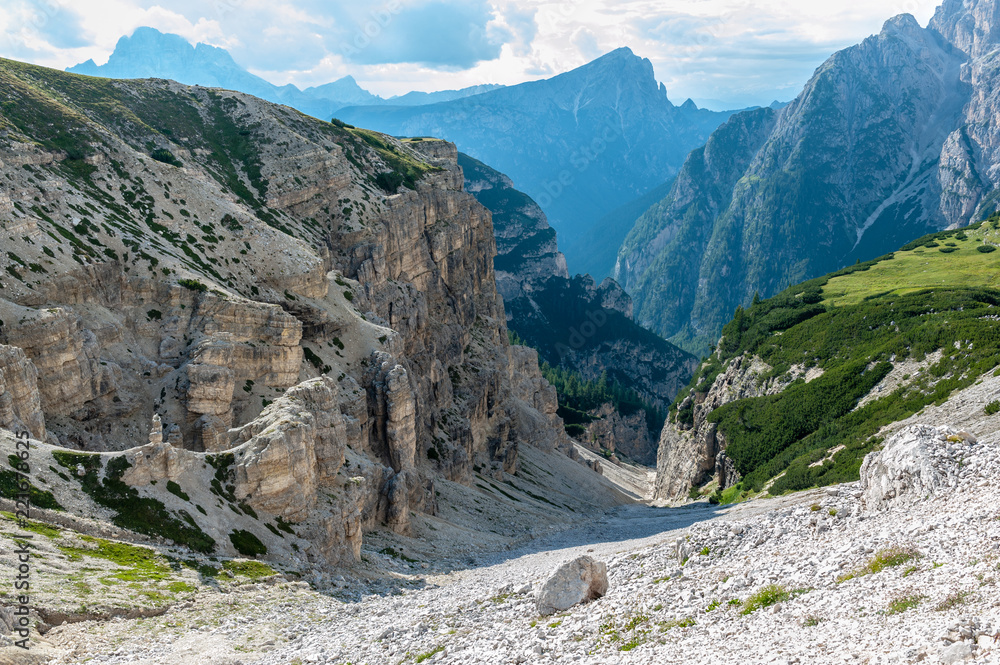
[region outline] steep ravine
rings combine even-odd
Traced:
[[[508,326],[526,343],[539,350],[541,361],[576,373],[585,380],[610,382],[634,392],[652,409],[664,411],[689,378],[696,367],[696,359],[633,322],[631,299],[614,280],[606,279],[598,285],[589,275],[569,276],[565,259],[557,245],[556,231],[550,227],[543,211],[528,195],[515,189],[509,178],[475,159],[459,153],[467,190],[491,211],[497,240],[496,277],[499,291],[504,300]],[[641,410],[624,408],[612,403],[601,403],[587,408],[591,420],[577,438],[595,451],[623,455],[640,463],[654,465],[659,427]]]
[[[459,505],[470,529],[495,529],[480,521],[454,485],[480,491],[488,483],[540,483],[538,465],[552,465],[572,447],[556,414],[555,393],[539,375],[535,353],[508,344],[503,303],[495,288],[491,214],[464,191],[454,145],[433,141],[404,143],[363,130],[339,127],[239,93],[184,86],[166,80],[106,81],[0,60],[0,221],[5,229],[2,290],[0,290],[0,427],[27,429],[35,439],[32,483],[46,488],[67,511],[114,522],[117,527],[229,556],[254,553],[292,566],[323,567],[360,561],[363,532],[385,527],[405,538],[417,520]],[[626,499],[585,465],[573,462],[554,471],[576,488],[571,497],[553,484],[532,491],[524,519],[507,519],[502,537],[530,535],[530,521],[555,525]],[[534,459],[536,480],[523,479],[521,451],[533,445],[542,457]]]

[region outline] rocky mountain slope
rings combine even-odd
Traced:
[[[615,275],[636,300],[637,319],[681,346],[700,353],[709,347],[737,305],[748,305],[755,292],[768,297],[792,284],[886,252],[923,233],[967,224],[995,210],[997,189],[996,108],[993,78],[999,43],[991,42],[996,0],[950,1],[943,3],[926,29],[905,13],[886,22],[881,33],[835,54],[821,66],[794,102],[777,111],[761,109],[741,113],[716,132],[705,149],[692,152],[670,194],[640,218],[620,250]]]
[[[497,287],[504,300],[508,325],[524,342],[539,350],[541,359],[550,365],[572,371],[585,380],[610,382],[636,393],[651,409],[664,411],[694,372],[696,359],[633,323],[630,297],[610,278],[598,285],[587,274],[569,278],[565,259],[557,246],[555,230],[548,225],[545,214],[531,198],[516,189],[507,177],[479,161],[460,153],[459,162],[463,169],[466,190],[492,212],[497,245],[495,264]],[[624,408],[614,403],[602,403],[587,410],[590,417],[577,425],[586,430],[578,437],[596,450],[615,451],[641,463],[653,465],[661,422],[647,418],[642,409]],[[563,414],[568,406],[566,395],[561,395]]]
[[[747,310],[738,309],[715,350],[677,400],[661,436],[655,495],[672,501],[687,497],[693,486],[726,501],[767,492],[775,494],[856,479],[863,455],[882,444],[889,426],[943,400],[997,368],[996,341],[1000,294],[992,282],[1000,236],[1000,218],[994,217],[985,223],[923,237],[884,257],[789,288],[771,299],[755,301]]]
[[[366,130],[346,129],[240,93],[186,86],[163,80],[121,81],[91,78],[0,60],[0,218],[4,231],[0,296],[1,426],[33,437],[29,478],[43,506],[112,523],[116,532],[159,539],[203,553],[256,555],[306,569],[358,562],[364,531],[379,528],[408,535],[416,520],[445,511],[471,532],[497,528],[473,509],[480,491],[502,506],[525,501],[540,512],[531,523],[560,523],[627,499],[582,463],[553,461],[573,449],[557,416],[555,391],[540,376],[535,352],[508,344],[504,310],[493,276],[494,241],[490,213],[465,191],[454,145],[437,140],[405,144]],[[529,536],[530,524],[505,518],[504,538]],[[526,446],[540,451],[528,469],[521,464]],[[10,498],[17,484],[8,469],[3,493]]]
[[[995,663],[1000,652],[1000,604],[997,599],[1000,511],[994,488],[1000,477],[1000,415],[984,416],[981,405],[1000,391],[1000,378],[989,376],[905,426],[867,459],[862,481],[718,510],[703,503],[678,510],[633,506],[615,516],[502,555],[473,570],[428,575],[425,588],[408,588],[404,594],[370,593],[348,604],[282,580],[221,579],[226,593],[206,590],[162,616],[128,622],[80,623],[56,628],[39,640],[39,651],[59,664],[101,657],[108,663],[145,662],[275,663],[410,662],[476,663],[577,661],[583,663],[715,663],[721,660],[786,663]],[[549,617],[539,617],[536,599],[542,585],[560,564],[583,554],[607,564],[610,584],[606,596]]]
[[[119,40],[107,63],[98,66],[92,59],[66,70],[84,75],[118,79],[160,78],[173,80],[184,84],[226,89],[245,93],[273,102],[287,105],[327,121],[341,108],[349,105],[368,104],[416,105],[447,101],[491,90],[499,86],[486,84],[463,89],[428,93],[416,91],[386,99],[362,89],[351,75],[326,84],[302,89],[290,84],[277,86],[249,72],[237,63],[225,49],[201,43],[193,45],[179,35],[164,33],[150,27],[142,27]]]
[[[701,144],[731,114],[699,110],[691,101],[676,107],[667,98],[667,90],[655,80],[651,63],[623,47],[581,67],[546,80],[525,83],[458,100],[412,108],[358,107],[338,111],[339,119],[398,136],[436,136],[455,142],[460,150],[510,176],[516,187],[538,202],[561,238],[572,272],[583,272],[577,261],[586,255],[588,265],[609,266],[613,261],[614,251],[628,229],[624,228],[599,247],[578,247],[576,242],[606,214],[662,184],[680,168],[687,153]]]

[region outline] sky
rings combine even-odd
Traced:
[[[652,61],[657,78],[667,86],[669,97],[678,104],[689,97],[708,105],[749,105],[791,100],[828,55],[878,32],[886,18],[910,12],[925,26],[939,0],[832,0],[806,3],[801,0],[581,0],[575,3],[544,0],[243,0],[0,0],[0,56],[63,69],[89,59],[103,65],[120,37],[144,25],[227,49],[240,65],[274,83],[309,87],[352,74],[364,88],[386,97],[412,90],[434,91],[487,83],[512,84],[548,77],[574,68],[623,45]]]

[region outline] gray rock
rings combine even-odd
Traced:
[[[940,655],[941,661],[947,664],[959,662],[973,656],[973,647],[971,642],[956,642],[943,650]]]
[[[543,586],[535,603],[540,615],[545,616],[568,609],[580,603],[590,601],[605,595],[608,589],[607,567],[605,563],[599,562],[588,556],[582,556],[559,567]]]
[[[948,472],[934,455],[946,445],[946,438],[953,430],[922,425],[913,425],[902,430],[889,439],[882,450],[867,454],[860,470],[863,501],[869,510],[882,509],[906,496],[911,499],[921,498],[948,485]]]

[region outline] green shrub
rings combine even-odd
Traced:
[[[178,512],[183,520],[176,517],[167,510],[162,502],[152,498],[140,496],[137,490],[123,482],[121,478],[130,465],[124,455],[109,459],[102,478],[102,459],[100,455],[53,451],[53,458],[62,466],[69,469],[84,491],[98,504],[111,509],[115,512],[112,522],[117,526],[150,536],[161,536],[199,552],[211,552],[215,546],[215,541],[201,530],[190,515],[183,511]],[[85,472],[82,477],[76,475],[77,464],[82,465]]]
[[[20,494],[20,485],[23,477],[14,470],[1,469],[0,474],[0,496],[14,501]],[[42,491],[28,481],[28,496],[31,506],[43,509],[64,510],[50,491]]]
[[[1000,400],[994,400],[989,403],[984,407],[984,411],[986,415],[994,415],[1000,411]]]
[[[237,552],[245,556],[252,556],[263,555],[267,553],[267,547],[252,533],[245,530],[234,530],[229,534],[229,538]]]
[[[205,292],[208,290],[208,286],[195,279],[178,279],[178,284],[183,287],[198,292]]]
[[[993,245],[984,244],[977,246],[977,251],[983,253],[990,253],[995,252],[997,248]]]
[[[181,488],[178,483],[171,480],[167,482],[167,490],[172,494],[185,501],[190,501],[190,496],[185,493]]]
[[[154,160],[171,165],[179,167],[184,165],[174,156],[172,152],[164,148],[159,148],[152,151],[150,155]]]

